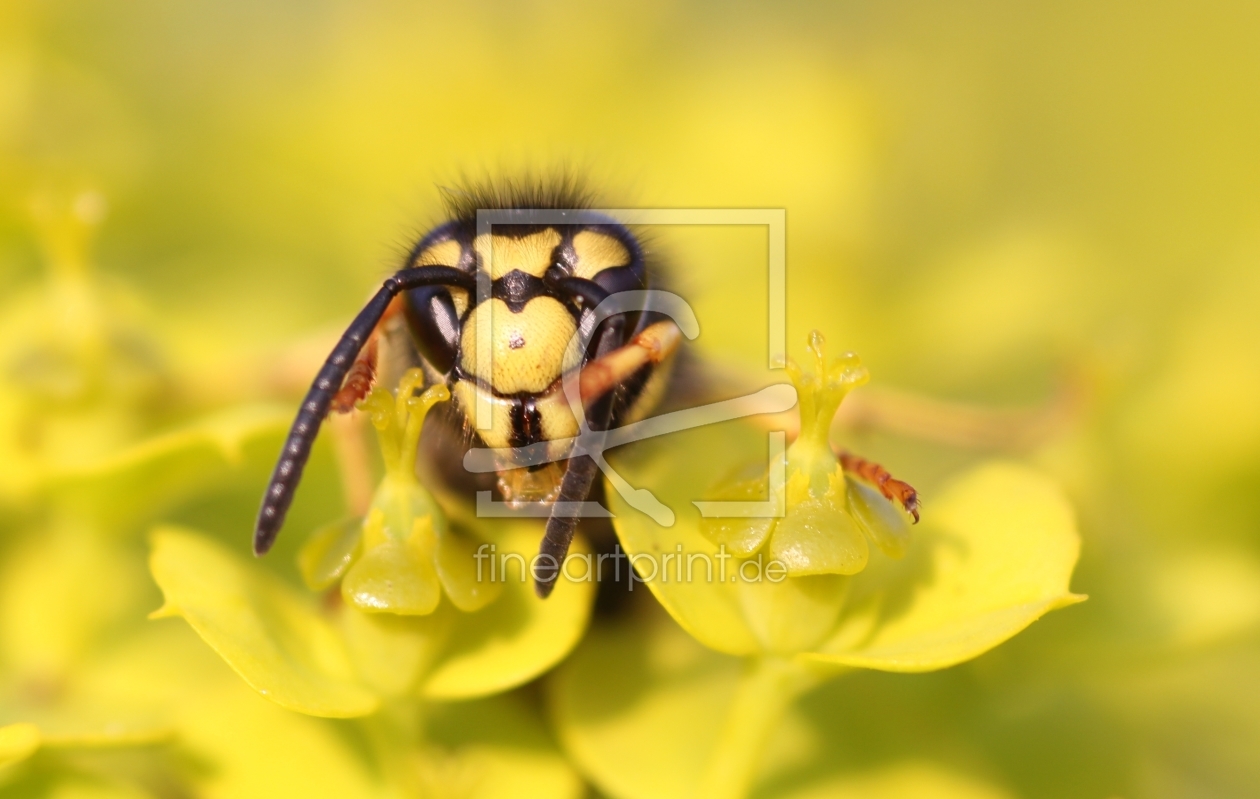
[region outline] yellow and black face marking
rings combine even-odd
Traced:
[[[505,197],[472,196],[452,208],[452,219],[424,236],[409,254],[405,267],[389,279],[354,320],[315,379],[289,435],[263,501],[255,534],[255,552],[267,552],[278,533],[317,431],[336,395],[336,407],[350,407],[366,390],[374,371],[376,326],[387,313],[400,309],[431,381],[446,383],[471,429],[478,402],[491,407],[491,425],[475,436],[492,448],[520,448],[547,442],[550,458],[565,458],[560,441],[576,435],[580,429],[561,387],[565,376],[580,370],[587,425],[596,431],[643,416],[661,392],[665,371],[659,367],[679,341],[672,323],[648,311],[614,315],[599,324],[586,351],[565,360],[570,341],[584,323],[591,328],[594,308],[611,294],[651,287],[641,245],[628,229],[609,218],[585,212],[571,224],[534,224],[532,212],[541,209],[579,209],[585,206],[578,196],[545,197],[536,193],[516,192]],[[502,463],[498,490],[508,504],[578,502],[588,497],[597,469],[588,456],[569,460],[566,468]],[[578,520],[553,513],[540,549],[558,569],[534,575],[539,596],[548,596]],[[478,363],[476,338],[484,314],[491,316],[490,364]],[[509,222],[478,233],[475,212],[482,207],[506,211]],[[478,296],[478,281],[490,286],[489,297]]]
[[[439,286],[419,288],[405,294],[405,310],[423,356],[440,378],[448,378],[461,408],[471,415],[478,398],[488,401],[492,410],[491,428],[478,433],[489,447],[520,447],[576,435],[578,428],[561,390],[562,375],[582,365],[580,361],[565,362],[565,353],[583,314],[589,312],[592,292],[613,292],[646,286],[642,260],[629,233],[619,226],[513,228],[468,239],[464,227],[455,223],[434,231],[419,245],[413,262],[475,270],[489,276],[491,288],[489,301],[481,302],[458,289],[453,292]],[[488,367],[477,363],[476,337],[481,315],[490,313],[492,321],[491,358]],[[564,289],[563,280],[589,281],[584,298]]]

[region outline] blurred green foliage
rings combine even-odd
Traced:
[[[627,707],[653,707],[644,674],[718,708],[740,662],[706,651],[645,604],[623,637],[599,625],[551,681],[464,705],[425,704],[423,736],[404,712],[359,724],[297,716],[258,698],[185,626],[143,619],[162,599],[144,571],[152,523],[178,523],[240,554],[288,412],[332,337],[413,238],[440,216],[435,190],[462,176],[575,166],[614,206],[787,208],[789,342],[816,328],[871,367],[870,406],[918,410],[915,419],[849,417],[845,445],[881,462],[922,490],[926,515],[950,476],[991,455],[1018,458],[1063,485],[1080,518],[1081,562],[1071,586],[1091,602],[1053,615],[976,661],[930,675],[847,673],[786,710],[758,767],[754,796],[1245,796],[1260,782],[1260,701],[1251,686],[1260,661],[1260,177],[1260,61],[1254,57],[1260,14],[1252,3],[810,3],[236,3],[194,4],[8,1],[0,11],[0,796],[381,795],[382,785],[440,796],[581,794],[578,772],[607,792],[636,790],[595,766],[563,710],[589,665],[611,657],[599,641],[653,641],[634,651],[648,666],[611,675]],[[663,228],[652,239],[701,319],[699,349],[711,362],[754,370],[767,363],[763,231]],[[290,520],[292,534],[346,514],[331,444],[321,440]],[[266,566],[297,587],[295,533],[283,538]]]

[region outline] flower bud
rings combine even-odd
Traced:
[[[475,543],[453,531],[435,498],[417,480],[414,469],[415,454],[425,416],[435,404],[451,397],[445,385],[431,386],[416,397],[415,390],[423,384],[424,376],[420,369],[409,370],[401,379],[396,397],[378,386],[358,407],[368,413],[377,432],[386,467],[385,475],[361,524],[338,522],[316,531],[299,555],[299,567],[311,588],[324,588],[342,577],[341,594],[346,603],[362,611],[424,616],[436,610],[444,593],[457,609],[471,613],[497,598],[502,584],[476,580]]]
[[[790,359],[785,366],[799,396],[800,434],[784,454],[786,483],[769,487],[784,513],[778,518],[715,518],[702,521],[702,531],[712,542],[724,546],[738,557],[750,557],[768,545],[769,557],[784,564],[790,577],[827,574],[850,575],[864,570],[869,558],[868,538],[885,551],[898,550],[900,539],[895,531],[888,531],[885,516],[896,510],[877,506],[890,504],[876,492],[873,500],[867,487],[848,481],[828,438],[832,420],[848,391],[868,380],[868,372],[852,352],[827,362],[822,335],[815,330],[810,337],[809,346],[816,372],[808,373]],[[716,488],[715,495],[728,500],[754,500],[763,492],[772,469],[763,471],[758,479],[735,481]],[[854,507],[853,491],[859,492]]]

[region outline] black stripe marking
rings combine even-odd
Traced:
[[[542,426],[541,415],[536,406],[536,399],[532,396],[514,400],[510,410],[510,417],[512,432],[509,441],[510,445],[515,448],[525,447],[540,442],[542,438]]]

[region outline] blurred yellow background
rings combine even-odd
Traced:
[[[864,673],[827,689],[812,711],[834,730],[822,759],[861,771],[883,762],[932,761],[988,777],[1020,796],[1248,796],[1260,782],[1260,458],[1260,12],[1255,3],[719,3],[367,2],[5,2],[0,8],[0,296],[10,297],[44,278],[38,208],[95,192],[106,205],[91,260],[133,291],[169,371],[206,390],[208,407],[230,398],[294,397],[238,363],[268,361],[338,330],[418,234],[440,217],[438,187],[472,176],[574,168],[613,206],[786,208],[788,223],[789,342],[818,327],[835,347],[860,353],[878,385],[982,408],[1044,408],[1071,396],[1066,421],[1027,444],[960,447],[877,431],[856,431],[867,450],[927,485],[982,450],[1022,456],[1063,482],[1079,509],[1084,547],[1074,588],[1093,597],[971,665],[923,678]],[[652,240],[701,316],[700,349],[715,361],[756,367],[765,361],[765,231],[720,229],[654,231]]]

